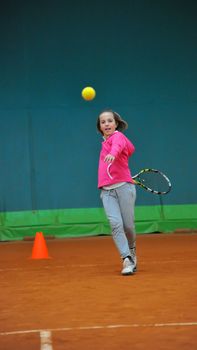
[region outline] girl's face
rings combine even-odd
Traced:
[[[114,118],[113,113],[109,112],[104,112],[100,115],[99,120],[100,118],[100,129],[103,134],[104,137],[107,138],[111,135],[113,134],[116,129],[118,125]]]

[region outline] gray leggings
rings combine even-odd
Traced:
[[[106,190],[102,189],[101,194],[101,198],[103,203],[104,209],[110,224],[112,231],[112,236],[122,258],[130,255],[130,248],[135,247],[136,235],[135,231],[134,218],[134,208],[136,197],[136,192],[135,185],[130,183],[126,183],[120,187],[110,190]]]

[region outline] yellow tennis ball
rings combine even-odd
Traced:
[[[86,87],[82,90],[82,94],[81,92],[83,99],[85,99],[87,101],[93,100],[95,98],[96,94],[96,92],[94,88],[90,87]]]

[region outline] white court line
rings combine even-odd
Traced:
[[[46,330],[42,330],[41,332],[40,330],[41,345],[40,350],[53,350],[52,341],[51,335],[51,331]]]
[[[74,327],[70,327],[54,328],[43,330],[39,329],[29,330],[14,331],[4,332],[0,332],[0,336],[13,335],[26,334],[35,333],[41,333],[44,339],[44,333],[48,333],[47,337],[51,339],[51,332],[70,331],[87,330],[104,329],[108,329],[129,328],[146,328],[167,327],[188,327],[197,326],[197,321],[193,321],[195,322],[181,322],[161,323],[157,323],[137,324],[123,324],[105,325],[85,326]],[[47,350],[52,350],[52,348],[47,348]]]

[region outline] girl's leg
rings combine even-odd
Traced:
[[[135,247],[136,243],[136,237],[134,219],[134,209],[136,197],[136,191],[135,186],[129,183],[126,184],[116,189],[118,197],[121,215],[123,223],[124,231],[126,235],[129,244],[129,248],[131,249]]]
[[[114,190],[102,190],[101,193],[101,198],[103,203],[104,209],[111,226],[113,239],[119,251],[122,258],[124,258],[131,255],[130,254],[130,253],[128,241],[127,237],[125,235],[122,217],[121,215],[118,198],[115,188]]]

